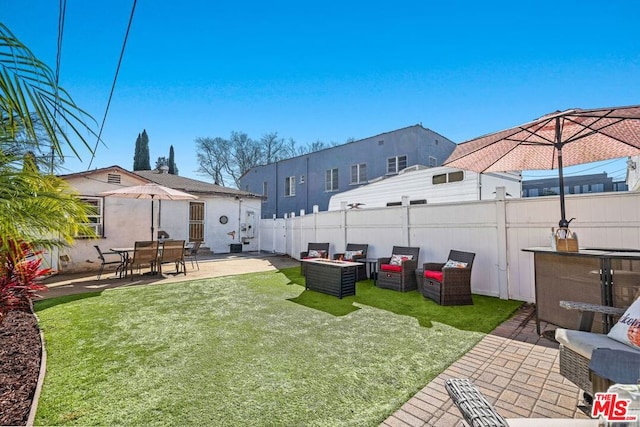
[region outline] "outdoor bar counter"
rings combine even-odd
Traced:
[[[633,298],[640,286],[640,250],[599,248],[579,249],[579,252],[560,252],[547,247],[533,247],[522,250],[534,254],[536,315],[537,332],[540,333],[540,321],[545,321],[564,328],[577,329],[580,313],[576,310],[570,310],[560,307],[560,301],[574,301],[622,308],[626,308],[632,303]],[[608,332],[614,320],[608,315],[596,315],[593,324],[593,332]]]

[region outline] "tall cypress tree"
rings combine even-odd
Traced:
[[[141,168],[138,170],[151,170],[150,162],[149,143],[149,138],[145,129],[142,133],[140,141],[140,150],[141,156],[140,154]]]
[[[171,144],[169,154],[168,165],[169,169],[167,173],[175,175],[177,174],[177,169],[175,163],[175,158],[173,144],[172,146]]]
[[[141,137],[140,133],[139,133],[136,140],[135,147],[133,163],[133,170],[135,171],[142,170],[141,165]]]

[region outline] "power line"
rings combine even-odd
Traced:
[[[60,105],[59,88],[59,84],[61,65],[62,46],[64,29],[64,25],[66,13],[66,0],[60,0],[59,5],[58,30],[55,76],[55,86],[54,91],[55,93],[56,107],[54,111],[54,115],[57,116]],[[51,143],[50,151],[50,174],[53,175],[54,171],[54,167],[55,147],[52,141]]]
[[[58,92],[58,88],[60,73],[61,65],[62,43],[63,39],[64,25],[66,13],[66,0],[60,0],[59,7],[58,33],[57,45],[56,62],[55,82],[56,84],[56,95]]]
[[[600,169],[620,161],[622,159],[618,158],[610,161],[606,163],[596,165],[592,167],[578,170],[570,172],[567,171],[568,168],[580,168],[580,165],[574,165],[563,168],[563,174],[566,178],[566,176],[578,176],[582,175],[586,172],[596,169]],[[556,172],[555,174],[537,175],[534,179],[557,178],[558,176]]]
[[[130,30],[134,15],[137,0],[134,0],[133,3],[132,8],[123,43],[119,59],[113,81],[110,93],[108,100],[100,129],[95,146],[94,147],[91,159],[89,163],[87,170],[89,170],[95,157],[98,145],[101,139],[101,137],[105,124],[110,105],[114,92],[117,79],[121,65],[125,50]]]

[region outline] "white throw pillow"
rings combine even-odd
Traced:
[[[309,258],[323,258],[325,253],[325,251],[319,250],[309,250],[308,255]]]
[[[618,341],[638,349],[640,349],[640,298],[637,298],[619,319],[607,335],[610,338]]]
[[[448,260],[445,264],[443,268],[466,268],[468,264],[466,263],[452,260]]]
[[[390,260],[389,265],[394,265],[401,266],[403,261],[412,260],[414,256],[410,255],[399,255],[393,254]]]
[[[352,259],[356,256],[361,256],[363,252],[362,250],[358,250],[354,251],[345,251],[344,256],[344,260],[354,260]]]

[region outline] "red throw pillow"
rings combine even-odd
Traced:
[[[443,277],[443,273],[440,271],[425,270],[424,273],[424,277],[429,279],[433,279],[437,281],[442,282]]]
[[[402,272],[402,266],[400,265],[394,265],[386,264],[382,264],[380,268],[382,272],[383,271]]]

